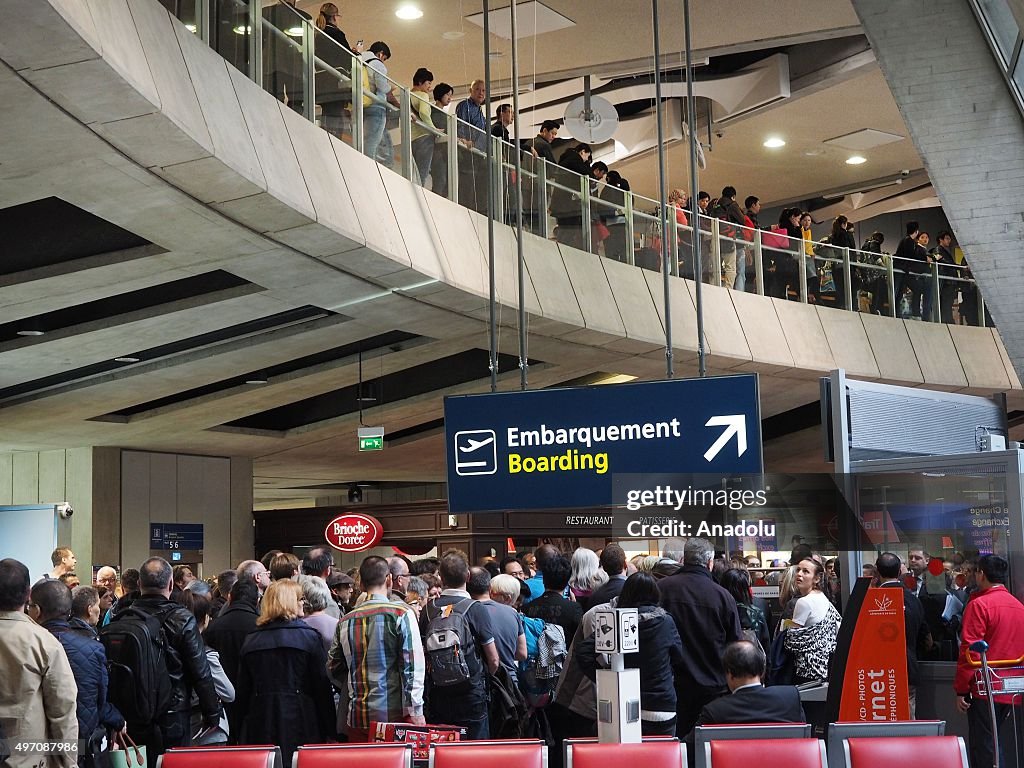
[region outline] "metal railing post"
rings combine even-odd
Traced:
[[[537,213],[539,220],[540,235],[546,239],[550,239],[550,223],[548,213],[547,170],[548,162],[542,158],[537,166],[534,194],[540,197],[534,202],[538,206]]]
[[[411,101],[410,92],[405,88],[399,88],[400,114],[400,145],[401,155],[400,172],[404,178],[411,180],[415,177],[417,181],[419,177],[415,169],[412,154],[411,124],[412,120],[411,111]]]
[[[761,236],[759,231],[755,231],[755,235],[753,243],[754,248],[753,265],[755,272],[755,290],[758,295],[764,296],[764,291],[763,257]]]
[[[853,298],[852,274],[850,252],[847,246],[842,249],[843,262],[842,266],[844,275],[844,298],[846,309],[851,311],[854,309]]]
[[[580,175],[580,196],[582,221],[581,223],[585,250],[589,252],[593,252],[593,248],[592,237],[593,231],[591,219],[590,190],[588,177]]]
[[[670,275],[679,277],[679,227],[677,211],[673,205],[671,212],[670,224],[672,235],[669,244],[669,250],[672,261],[670,265]]]
[[[932,283],[930,287],[932,295],[930,318],[924,319],[928,322],[937,322],[941,323],[941,312],[940,301],[941,293],[939,269],[939,265],[937,261],[933,261],[931,265],[932,271]]]
[[[195,12],[197,29],[196,33],[201,40],[209,46],[212,40],[211,13],[210,0],[195,0]]]
[[[800,303],[808,304],[808,290],[806,262],[807,257],[802,242],[799,247],[798,255],[799,257],[798,263],[799,273],[799,287]]]
[[[890,312],[890,316],[894,318],[898,316],[898,306],[896,300],[895,271],[893,261],[893,257],[886,258],[887,282],[887,289],[889,296]]]
[[[722,263],[721,256],[720,227],[718,218],[710,218],[711,234],[712,280],[714,285],[722,287]]]
[[[501,223],[506,222],[507,200],[504,188],[504,177],[503,142],[499,136],[487,136],[492,143],[492,163],[496,166],[493,181],[495,190],[494,195],[495,202],[494,221]]]
[[[351,76],[352,98],[352,145],[357,152],[364,153],[364,132],[363,128],[364,120],[363,71],[364,64],[358,55],[354,54],[352,58]]]
[[[973,284],[978,297],[978,315],[977,320],[978,327],[986,327],[986,313],[985,302],[976,281]]]
[[[313,24],[308,20],[302,19],[302,48],[301,52],[303,68],[303,115],[311,122],[315,122],[315,36]]]
[[[459,198],[459,176],[458,153],[459,149],[458,128],[458,120],[455,114],[452,112],[447,114],[447,124],[446,128],[448,135],[448,196],[451,201],[458,202]]]
[[[632,193],[627,191],[624,196],[625,233],[626,245],[626,262],[631,265],[635,265],[635,228],[633,212],[633,197]]]
[[[248,28],[249,78],[263,88],[263,57],[262,34],[262,0],[249,0],[248,11]]]

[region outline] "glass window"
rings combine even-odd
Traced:
[[[1013,74],[1013,80],[1018,92],[1018,99],[1024,102],[1024,55],[1018,56],[1018,58],[1015,70]]]
[[[1019,27],[1008,4],[1007,0],[978,0],[978,6],[987,23],[989,32],[1001,54],[1004,66],[1008,66],[1012,56],[1019,31]]]
[[[974,471],[857,475],[859,513],[862,523],[858,548],[864,563],[873,563],[876,555],[887,550],[899,555],[909,570],[905,582],[923,601],[933,643],[922,659],[933,661],[955,661],[958,651],[958,621],[967,598],[975,588],[974,575],[978,558],[989,553],[1011,558],[1011,519],[1015,516],[1010,507],[1006,474],[979,467]],[[1007,587],[1014,589],[1020,586],[1011,582]]]

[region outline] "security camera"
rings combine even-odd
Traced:
[[[57,511],[60,517],[64,519],[70,518],[74,515],[74,510],[71,504],[66,502],[57,505]]]

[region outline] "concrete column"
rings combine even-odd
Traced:
[[[956,235],[970,263],[1018,374],[1024,370],[1024,311],[1018,299],[1024,290],[1024,272],[1021,268],[1021,243],[1024,237],[1024,122],[991,50],[968,4],[962,0],[851,0]]]

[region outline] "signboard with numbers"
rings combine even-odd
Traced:
[[[162,551],[178,551],[201,552],[204,546],[204,524],[158,523],[150,523],[150,549]]]

